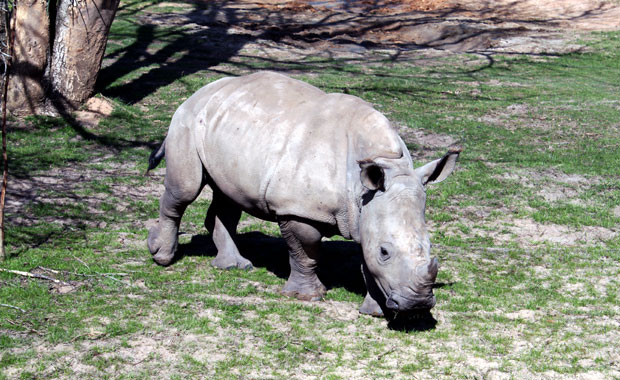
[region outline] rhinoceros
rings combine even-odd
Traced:
[[[432,289],[438,270],[438,260],[430,256],[431,245],[425,222],[426,185],[444,180],[454,169],[460,151],[451,150],[441,158],[415,169],[407,148],[386,117],[360,98],[345,94],[327,93],[304,82],[274,72],[260,72],[246,76],[222,78],[201,88],[181,105],[174,114],[165,141],[149,158],[149,171],[166,156],[165,191],[160,200],[159,221],[149,230],[147,246],[157,264],[168,265],[174,258],[180,221],[185,210],[207,184],[213,189],[213,199],[206,215],[205,225],[213,239],[218,253],[211,263],[218,268],[251,268],[252,264],[238,252],[234,237],[242,211],[262,219],[278,223],[289,252],[290,274],[283,288],[282,294],[304,300],[320,300],[327,291],[315,273],[322,238],[338,235],[359,243],[363,251],[362,270],[369,290],[359,311],[366,314],[381,315],[386,311],[401,313],[416,310],[430,310],[436,303]]]

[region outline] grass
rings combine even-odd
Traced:
[[[440,261],[434,329],[422,331],[391,331],[384,320],[356,314],[364,295],[357,269],[336,276],[324,302],[308,303],[287,299],[278,293],[286,278],[286,254],[275,225],[243,215],[244,250],[258,263],[253,271],[216,271],[209,263],[214,249],[204,241],[203,219],[210,200],[207,194],[190,206],[183,220],[181,242],[188,255],[167,269],[153,264],[145,247],[146,221],[157,216],[163,171],[143,177],[149,151],[166,133],[167,123],[177,106],[199,87],[222,76],[222,72],[242,73],[265,67],[263,60],[247,56],[175,77],[133,102],[123,99],[126,90],[180,68],[153,63],[116,73],[103,69],[100,91],[116,105],[113,114],[88,131],[97,138],[87,138],[62,119],[41,117],[12,122],[9,137],[11,171],[15,185],[31,186],[35,195],[7,216],[7,250],[12,256],[1,268],[41,273],[65,281],[62,285],[0,272],[0,302],[26,311],[0,306],[0,378],[305,378],[481,378],[495,371],[510,378],[618,377],[613,354],[617,349],[618,298],[620,267],[619,211],[620,187],[619,111],[620,33],[593,33],[585,42],[587,52],[545,57],[497,56],[492,64],[472,55],[460,62],[448,56],[428,67],[382,60],[361,65],[342,60],[312,59],[301,62],[277,63],[277,70],[292,70],[295,76],[328,91],[346,91],[370,101],[397,123],[432,134],[453,136],[464,148],[457,171],[447,181],[429,189],[427,216]],[[113,25],[106,60],[108,66],[141,48],[140,34],[150,33],[153,41],[144,49],[154,57],[189,37],[185,29],[157,26],[148,31],[134,17],[142,12],[184,12],[189,8],[135,1],[124,6]],[[524,220],[550,236],[556,230],[585,236],[565,245],[523,234],[519,227]],[[325,242],[340,262],[351,263],[353,256],[337,248],[342,241]],[[419,164],[430,159],[415,140],[407,141]],[[429,155],[441,156],[439,148]]]

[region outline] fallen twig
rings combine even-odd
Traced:
[[[85,333],[83,334],[79,334],[75,336],[71,339],[68,341],[71,343],[75,342],[78,339],[82,337],[88,335]]]
[[[49,281],[56,283],[66,284],[65,282],[51,277],[40,274],[35,274],[28,272],[19,271],[0,268],[1,273],[2,272],[6,272],[15,274],[26,277],[41,279]]]
[[[395,351],[396,351],[396,347],[392,347],[387,351],[377,356],[377,360],[381,360],[382,358]]]
[[[315,353],[316,354],[320,356],[321,354],[322,356],[322,352],[314,349],[312,349],[304,345],[303,344],[303,349],[309,352]]]
[[[85,262],[74,255],[72,255],[72,257],[82,264],[89,270],[90,270],[90,268]]]
[[[24,313],[26,312],[25,310],[16,306],[10,305],[8,304],[4,304],[0,303],[0,306],[6,307],[18,310]]]
[[[96,331],[91,328],[91,330],[90,331],[85,333],[79,334],[73,337],[69,342],[73,343],[74,342],[78,339],[83,337],[87,337],[88,340],[98,340],[107,336],[108,334],[109,333],[105,333],[97,331]]]
[[[5,320],[10,324],[14,326],[17,326],[25,329],[29,332],[42,336],[45,334],[31,327],[20,324],[10,319]]]
[[[89,277],[98,277],[103,276],[107,277],[112,276],[117,276],[124,277],[122,276],[127,276],[130,274],[124,273],[101,273],[95,272],[95,274],[87,274],[75,272],[65,271],[66,270],[60,271],[40,266],[36,267],[41,270],[56,274],[64,273],[78,276]]]
[[[282,348],[286,347],[289,343],[301,346],[305,351],[312,352],[318,355],[322,355],[322,352],[318,350],[313,349],[306,346],[303,342],[295,340],[291,340],[290,342],[285,343],[285,344]]]
[[[40,266],[34,269],[41,269],[41,270],[56,274],[59,274],[60,272],[60,271],[44,267]]]
[[[141,363],[150,358],[150,354],[146,356],[142,359],[138,361],[132,363],[130,364],[134,366]]]
[[[105,277],[114,281],[122,283],[122,281],[118,279],[117,279],[111,275],[103,274],[101,274]]]

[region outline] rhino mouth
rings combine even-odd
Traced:
[[[394,312],[401,313],[410,313],[414,314],[422,312],[428,311],[434,307],[436,303],[436,299],[432,292],[427,295],[418,295],[406,297],[394,292],[392,292],[386,300],[386,307]]]

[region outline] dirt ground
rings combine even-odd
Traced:
[[[580,31],[602,31],[620,28],[620,2],[607,0],[563,0],[559,1],[521,0],[476,1],[470,0],[395,0],[321,1],[244,0],[225,4],[212,27],[228,27],[237,39],[245,36],[251,39],[259,51],[278,59],[313,55],[337,57],[366,55],[370,52],[383,51],[396,59],[406,59],[411,52],[435,55],[442,52],[503,53],[524,53],[533,54],[570,52],[580,47],[570,43]],[[206,24],[196,14],[193,20],[177,19],[177,22],[195,22],[198,29]],[[169,22],[173,15],[164,17]],[[235,16],[232,23],[230,14]]]

